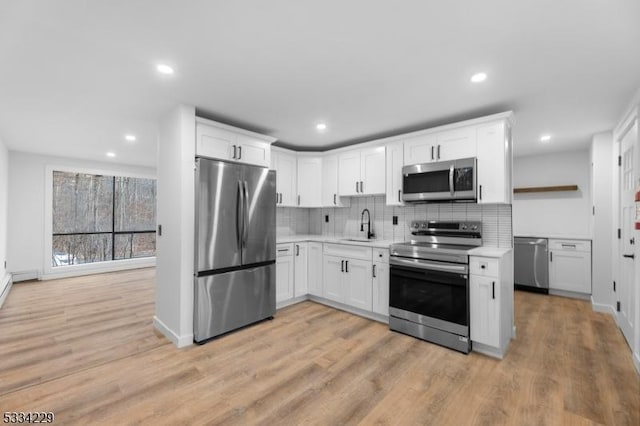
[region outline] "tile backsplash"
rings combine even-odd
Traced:
[[[491,247],[509,248],[513,246],[511,205],[461,203],[423,204],[404,206],[386,206],[384,196],[370,196],[368,197],[351,197],[351,207],[343,208],[316,208],[312,209],[290,208],[277,208],[277,235],[282,236],[297,234],[320,234],[333,237],[366,237],[366,223],[364,232],[360,232],[361,214],[366,207],[370,212],[372,229],[377,238],[392,241],[402,241],[409,240],[411,235],[409,227],[412,220],[458,220],[481,221],[483,226],[483,245]],[[393,216],[398,216],[398,225],[393,225]],[[329,222],[324,220],[328,216]]]

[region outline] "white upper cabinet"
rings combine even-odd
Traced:
[[[386,205],[403,205],[402,198],[402,190],[403,186],[402,173],[402,168],[404,164],[403,142],[397,142],[386,145]]]
[[[445,161],[471,157],[476,157],[476,130],[475,126],[467,126],[455,129],[413,136],[405,140],[404,147],[404,161],[405,165],[426,163],[436,161]]]
[[[293,207],[297,205],[297,191],[296,187],[297,175],[297,158],[295,152],[286,150],[274,149],[272,153],[272,160],[271,168],[276,171],[276,200],[277,206]]]
[[[435,161],[436,157],[435,147],[436,145],[436,139],[435,134],[426,134],[422,135],[414,136],[405,140],[404,145],[404,164],[406,165],[426,163],[428,162]]]
[[[322,167],[323,168],[322,175],[322,203],[324,207],[346,207],[350,206],[350,202],[349,198],[340,198],[339,185],[338,156],[334,154],[323,156]]]
[[[322,207],[322,174],[323,170],[322,165],[322,157],[318,156],[311,156],[304,154],[298,154],[297,161],[297,194],[296,205],[302,207]]]
[[[361,179],[360,190],[361,194],[369,195],[370,194],[384,194],[386,181],[385,176],[385,146],[378,146],[380,147],[369,148],[361,150]]]
[[[476,157],[476,126],[469,126],[442,132],[436,134],[436,138],[435,157],[436,161],[445,161],[471,157]]]
[[[385,193],[385,148],[381,145],[380,147],[366,148],[344,152],[338,155],[338,159],[339,183],[338,187],[340,195],[346,196],[363,195],[381,194]]]
[[[354,150],[339,154],[338,159],[338,190],[341,196],[347,196],[360,195],[359,184],[360,186],[360,150]]]
[[[212,121],[198,118],[196,125],[196,155],[206,157],[224,160],[269,167],[271,149],[270,144],[274,142],[276,139]]]
[[[512,174],[511,170],[512,158],[510,128],[505,120],[477,126],[477,169],[478,191],[478,203],[512,203]]]

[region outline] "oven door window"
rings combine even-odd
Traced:
[[[449,181],[449,169],[418,173],[413,173],[403,176],[403,190],[405,194],[435,193],[450,192]]]
[[[473,191],[474,187],[473,176],[473,167],[460,167],[454,169],[454,191],[458,192],[465,191]]]
[[[462,274],[396,266],[390,266],[390,306],[407,311],[453,323],[468,326],[468,293],[467,276]]]

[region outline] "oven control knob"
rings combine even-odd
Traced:
[[[466,224],[463,224],[461,227],[462,230],[466,230],[468,228]]]
[[[419,227],[419,225],[417,222],[413,224],[413,227],[416,229],[420,228]]]
[[[479,228],[475,225],[474,225],[470,228],[474,231],[478,229]]]
[[[422,223],[421,226],[422,229],[426,229],[427,225],[426,223]]]

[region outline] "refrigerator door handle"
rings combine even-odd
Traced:
[[[243,224],[244,214],[243,210],[244,206],[243,194],[242,185],[242,181],[238,181],[238,186],[236,204],[236,231],[237,243],[239,250],[242,246]]]
[[[243,186],[244,197],[243,195],[244,200],[243,215],[244,213],[243,234],[243,247],[247,246],[248,235],[249,225],[249,203],[248,198],[249,198],[247,181],[244,181],[244,188]]]

